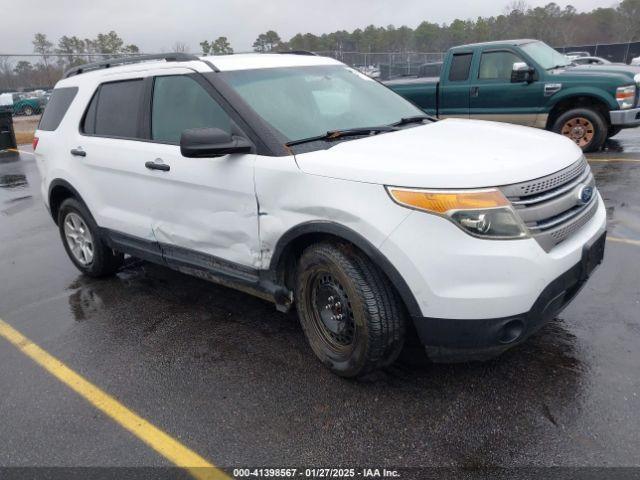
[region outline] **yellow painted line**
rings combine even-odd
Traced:
[[[609,240],[615,242],[627,244],[636,246],[640,246],[640,240],[627,239],[623,238],[615,237],[611,236],[607,236],[607,240]]]
[[[606,163],[613,162],[623,162],[636,163],[640,163],[640,159],[618,158],[588,158],[587,160],[590,162],[602,162]]]
[[[231,479],[227,474],[172,437],[129,409],[105,392],[87,380],[24,336],[0,318],[0,336],[15,346],[23,353],[56,378],[74,391],[103,413],[144,442],[154,450],[177,466],[185,469],[198,480]]]
[[[24,154],[31,155],[36,155],[32,152],[26,151],[18,149],[14,149],[13,148],[5,150],[8,151]]]

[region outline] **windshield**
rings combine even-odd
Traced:
[[[547,70],[554,68],[569,66],[570,62],[568,58],[543,42],[533,42],[521,45],[521,49],[525,51],[529,56],[543,68]]]
[[[325,134],[330,131],[364,128],[391,124],[407,117],[425,114],[421,110],[374,80],[348,67],[340,65],[322,66],[272,68],[223,72],[221,74],[232,87],[261,117],[290,141],[298,140]]]

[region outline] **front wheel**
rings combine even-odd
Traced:
[[[86,275],[94,277],[102,277],[115,273],[123,262],[123,255],[112,250],[106,245],[100,235],[98,227],[86,207],[80,202],[73,198],[68,198],[61,204],[58,214],[58,223],[60,235],[67,254],[78,269]]]
[[[34,114],[34,111],[32,107],[28,106],[25,106],[22,111],[23,115],[28,116],[30,116]]]
[[[403,347],[405,332],[405,316],[403,307],[388,279],[367,257],[350,245],[333,243],[320,243],[308,247],[303,253],[298,263],[295,290],[295,297],[299,318],[309,344],[318,358],[336,374],[346,377],[356,377],[394,362]]]
[[[585,152],[593,152],[599,150],[603,145],[607,137],[608,129],[607,125],[601,114],[595,110],[588,108],[576,108],[563,113],[556,119],[552,128],[553,131],[569,138]]]

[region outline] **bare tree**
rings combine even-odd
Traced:
[[[34,47],[34,52],[42,55],[44,66],[48,83],[51,84],[51,81],[49,73],[49,64],[48,55],[52,53],[53,43],[48,40],[45,34],[40,33],[36,33],[32,42]]]
[[[184,42],[176,41],[171,48],[172,52],[181,53],[188,53],[190,50],[189,46],[185,43]]]

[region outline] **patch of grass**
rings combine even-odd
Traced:
[[[31,144],[33,140],[34,136],[34,132],[32,131],[30,132],[17,132],[15,133],[16,139],[16,141],[18,145],[25,144]]]

